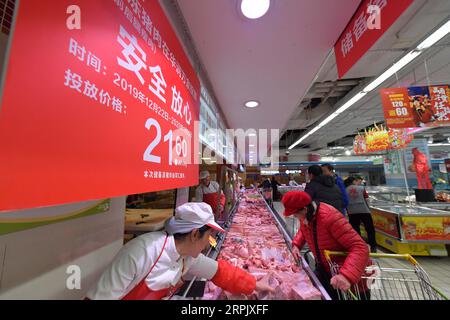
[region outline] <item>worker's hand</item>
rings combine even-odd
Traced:
[[[297,246],[293,245],[292,248],[292,253],[294,257],[298,260],[301,260],[301,255],[300,250]]]
[[[333,277],[332,276],[330,283],[332,287],[338,290],[347,291],[350,289],[351,285],[351,284],[344,275],[339,274]]]
[[[266,283],[261,281],[257,281],[256,284],[255,291],[260,292],[269,292],[273,293],[275,290],[275,289],[271,287]]]

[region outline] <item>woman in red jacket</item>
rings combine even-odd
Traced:
[[[369,261],[369,251],[368,246],[337,209],[325,203],[313,202],[311,198],[307,193],[299,191],[290,191],[283,197],[282,202],[285,208],[284,216],[289,216],[293,215],[300,220],[301,226],[293,241],[293,254],[300,259],[300,249],[307,243],[313,253],[316,260],[316,273],[333,300],[338,298],[337,290],[347,291],[354,285],[359,283]],[[324,250],[348,252],[348,256],[341,260],[335,259],[341,266],[339,274],[331,277],[331,271],[324,254]],[[368,291],[360,296],[367,298],[370,294],[368,290],[362,291]]]

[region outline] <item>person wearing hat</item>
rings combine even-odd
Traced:
[[[213,212],[221,214],[224,208],[226,199],[222,191],[221,190],[219,196],[220,185],[215,181],[211,181],[210,177],[210,173],[207,171],[202,171],[200,174],[200,184],[196,190],[196,202],[203,202],[208,204],[212,207]]]
[[[211,236],[212,231],[225,232],[222,228],[216,223],[210,206],[204,203],[187,203],[175,209],[175,216],[165,222],[165,231],[148,233],[141,236],[129,242],[122,248],[113,261],[97,282],[87,293],[87,300],[157,300],[169,298],[183,285],[183,278],[186,274],[210,280],[219,287],[231,293],[249,295],[255,291],[273,291],[268,285],[256,281],[255,277],[243,270],[234,266],[223,260],[216,261],[205,256],[201,252],[214,240]]]
[[[338,299],[337,290],[347,291],[351,286],[356,285],[361,288],[360,291],[366,293],[366,297],[370,294],[366,287],[360,285],[361,278],[364,273],[369,260],[369,251],[368,247],[362,239],[337,209],[332,206],[322,202],[313,201],[308,193],[300,191],[290,191],[284,195],[282,202],[285,208],[284,215],[289,216],[293,215],[300,220],[301,226],[292,243],[292,251],[294,256],[300,260],[300,251],[306,242],[315,257],[316,263],[316,273],[320,281],[330,295],[332,299]],[[348,252],[348,256],[343,258],[337,258],[333,260],[341,265],[338,275],[331,277],[331,271],[324,254],[324,250]]]

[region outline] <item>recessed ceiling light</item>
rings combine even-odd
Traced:
[[[270,7],[270,0],[242,0],[241,6],[241,10],[245,17],[249,18],[250,19],[256,19],[260,18],[265,15],[268,11]]]
[[[245,103],[245,106],[248,108],[255,108],[259,106],[259,102],[255,101],[249,101]]]
[[[349,150],[345,151],[345,154],[348,156],[352,155],[351,154],[351,152],[352,151]]]

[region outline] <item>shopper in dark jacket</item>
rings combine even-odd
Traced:
[[[271,182],[269,178],[266,178],[259,186],[259,188],[268,189],[269,189],[273,186],[271,186]]]
[[[323,202],[328,204],[334,207],[341,212],[344,212],[342,198],[342,194],[338,186],[336,185],[333,177],[323,175],[321,167],[317,165],[315,165],[308,168],[308,173],[310,178],[310,182],[306,186],[305,190],[311,197],[315,201]]]
[[[278,186],[280,186],[280,183],[276,180],[275,176],[272,176],[271,182],[271,186],[273,191],[273,199],[276,200],[274,201],[279,200],[278,191]]]
[[[343,207],[344,210],[347,209],[349,202],[348,194],[345,187],[343,179],[335,173],[334,168],[331,164],[325,164],[323,165],[322,166],[322,171],[324,175],[333,177],[336,184],[338,186],[340,190],[342,195]]]

